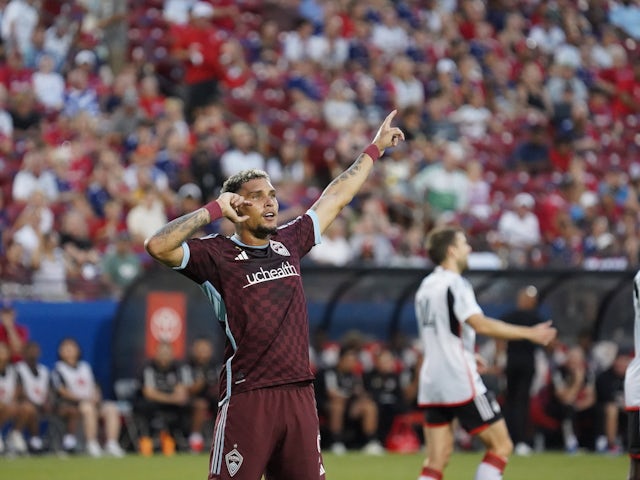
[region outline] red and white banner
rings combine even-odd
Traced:
[[[146,353],[147,359],[154,356],[156,348],[159,343],[167,342],[172,344],[175,357],[179,359],[183,359],[186,351],[186,295],[180,292],[157,291],[148,293],[147,297],[146,320]]]

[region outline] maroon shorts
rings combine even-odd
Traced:
[[[313,384],[258,389],[234,395],[218,410],[211,449],[208,480],[259,480],[264,473],[268,480],[317,480],[325,478],[320,448],[320,436]]]

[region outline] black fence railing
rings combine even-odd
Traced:
[[[464,274],[473,284],[478,301],[488,315],[500,318],[508,310],[513,308],[518,290],[527,285],[536,285],[540,296],[540,310],[543,315],[553,320],[564,340],[571,341],[581,333],[589,333],[595,340],[611,340],[624,343],[633,340],[632,280],[636,271],[595,271],[571,269],[536,269],[532,270],[470,270]],[[338,338],[349,330],[358,329],[378,339],[387,339],[399,332],[412,336],[417,334],[413,303],[414,294],[428,270],[417,268],[324,267],[305,265],[303,269],[303,280],[308,301],[311,332],[319,330],[333,338]],[[114,292],[98,279],[72,278],[61,288],[57,281],[52,284],[24,285],[0,278],[0,297],[17,300],[52,301],[56,302],[127,298],[128,293]],[[167,275],[166,284],[177,290],[185,290],[188,280],[176,282],[176,273],[157,265],[153,265],[130,287],[129,292],[152,289],[156,283]],[[196,286],[196,295],[201,295]]]
[[[635,272],[593,272],[566,270],[542,271],[493,271],[470,271],[466,275],[474,287],[479,302],[486,314],[499,318],[513,307],[518,289],[528,285],[537,286],[540,296],[540,311],[547,318],[553,319],[563,341],[571,343],[584,331],[595,340],[611,340],[621,344],[631,344],[633,336],[632,280]],[[397,335],[410,339],[418,336],[413,302],[415,291],[428,271],[420,269],[336,268],[306,266],[302,273],[307,299],[310,323],[310,334],[315,341],[319,333],[325,338],[339,340],[346,333],[356,329],[371,340],[399,339]],[[217,353],[222,353],[223,333],[217,322],[213,308],[201,289],[194,283],[169,269],[158,266],[147,272],[135,282],[122,298],[113,322],[113,378],[129,378],[138,370],[145,357],[146,321],[149,295],[158,292],[179,292],[184,294],[187,343],[200,336],[206,336],[215,341]]]
[[[474,287],[478,301],[487,315],[499,318],[514,306],[518,290],[527,285],[534,285],[539,291],[541,313],[545,317],[553,320],[563,340],[574,341],[580,334],[588,333],[596,340],[610,340],[625,344],[632,341],[633,325],[632,281],[636,271],[555,270],[506,270],[470,271],[465,274]],[[415,293],[424,276],[429,272],[423,269],[329,268],[323,267],[307,267],[302,271],[309,308],[311,327],[320,329],[331,337],[338,337],[348,330],[356,329],[371,333],[375,337],[389,338],[396,332],[417,335],[413,301]]]

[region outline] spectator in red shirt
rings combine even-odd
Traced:
[[[6,60],[0,67],[0,81],[7,89],[11,94],[22,91],[31,86],[33,72],[24,65],[24,61],[22,55],[15,50],[7,53]]]
[[[553,169],[560,172],[566,173],[569,167],[569,165],[573,157],[573,152],[574,150],[571,136],[565,134],[556,136],[550,148],[549,156]]]
[[[466,41],[476,38],[477,31],[476,31],[478,23],[485,19],[486,14],[485,5],[481,2],[463,2],[461,6],[461,19],[459,26],[460,33]]]
[[[140,95],[139,102],[140,106],[143,110],[147,117],[153,119],[157,118],[164,113],[165,96],[161,94],[158,79],[152,73],[143,77],[140,82],[139,95]]]
[[[109,242],[115,238],[119,234],[126,231],[126,226],[123,202],[118,199],[108,199],[104,205],[104,218],[96,218],[90,222],[90,230],[91,238],[95,244],[103,251],[108,247]]]
[[[223,43],[220,50],[220,62],[222,67],[222,89],[226,96],[236,99],[250,100],[254,93],[256,83],[252,71],[245,58],[245,53],[241,44],[237,39],[232,39]]]
[[[629,114],[633,113],[632,105],[625,101],[634,90],[634,86],[636,81],[632,67],[629,62],[626,50],[620,45],[614,45],[608,48],[612,58],[613,64],[611,68],[601,71],[597,83],[597,85],[609,94],[613,107],[614,115],[618,120]]]
[[[216,27],[227,31],[233,31],[236,27],[236,20],[241,12],[240,9],[234,0],[209,0],[213,7],[212,21]]]
[[[22,359],[22,350],[29,337],[28,331],[26,327],[17,323],[15,310],[13,306],[9,301],[5,300],[0,307],[0,344],[6,344],[9,348],[12,362],[16,362]]]
[[[568,216],[569,206],[569,201],[568,199],[571,195],[571,191],[575,186],[575,181],[567,175],[560,184],[558,189],[550,192],[542,197],[537,209],[538,219],[539,217],[540,230],[544,239],[549,243],[553,242],[562,235],[564,224]]]
[[[634,77],[629,91],[621,93],[621,101],[631,110],[636,113],[640,113],[640,55],[638,55],[636,59],[631,62]]]
[[[189,24],[180,28],[175,33],[174,55],[184,63],[185,73],[184,81],[186,85],[186,110],[188,118],[192,120],[195,107],[205,105],[215,98],[218,88],[218,81],[221,75],[219,59],[221,40],[216,29],[210,24],[215,10],[208,2],[198,1],[191,8]]]

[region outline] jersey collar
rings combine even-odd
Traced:
[[[234,233],[230,238],[233,242],[240,246],[247,248],[261,249],[265,249],[269,246],[269,242],[265,245],[259,246],[248,245],[244,243],[240,240],[240,238],[237,233]]]

